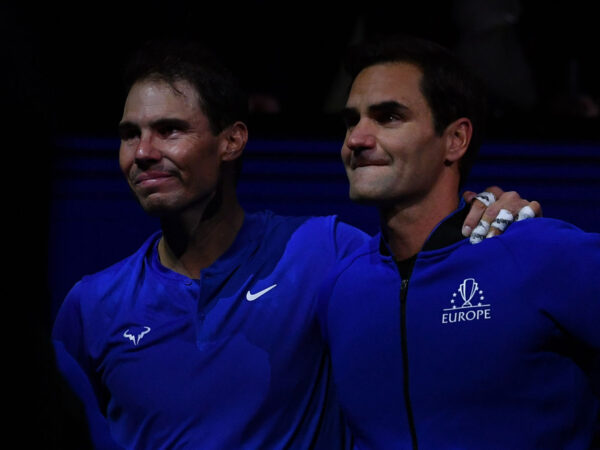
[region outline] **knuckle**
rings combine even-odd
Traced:
[[[466,203],[471,203],[477,194],[471,191],[466,191],[463,193],[463,197]]]
[[[536,201],[533,201],[529,203],[529,205],[533,210],[536,215],[537,216],[541,216],[542,212],[542,208],[540,203]]]
[[[521,198],[521,196],[515,191],[510,191],[505,193],[499,201],[503,208],[508,210],[514,213],[522,207],[528,204],[527,200]]]
[[[500,204],[494,203],[488,207],[486,211],[486,215],[495,217],[500,212],[501,206]]]

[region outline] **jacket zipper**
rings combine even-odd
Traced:
[[[406,303],[409,280],[408,278],[403,278],[401,284],[400,297],[401,309],[400,326],[403,370],[404,378],[403,387],[408,423],[412,441],[412,447],[414,450],[418,449],[417,437],[410,397],[408,359],[407,333],[406,312]]]

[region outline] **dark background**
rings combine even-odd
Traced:
[[[47,119],[55,134],[113,135],[121,113],[124,96],[121,85],[122,68],[130,53],[146,40],[155,37],[190,37],[200,39],[217,51],[239,75],[248,91],[256,97],[255,127],[260,135],[290,137],[339,136],[338,130],[329,126],[329,113],[341,105],[339,74],[342,53],[349,43],[371,34],[403,32],[433,39],[459,52],[489,84],[493,100],[493,124],[489,137],[513,138],[595,138],[587,116],[598,115],[598,110],[585,104],[598,103],[600,97],[596,14],[590,2],[574,0],[567,5],[535,0],[461,0],[405,2],[379,2],[375,12],[356,13],[343,2],[305,2],[289,4],[273,1],[221,2],[222,7],[211,3],[174,0],[167,3],[154,1],[102,2],[63,5],[49,2],[31,7],[3,6],[2,22],[7,35],[4,41],[16,60],[5,65],[4,71],[14,67],[30,95],[48,115]],[[262,126],[258,95],[268,95],[278,102],[278,114],[267,114],[271,120],[283,116],[277,123],[280,127]]]
[[[456,51],[487,82],[492,106],[487,140],[468,187],[478,191],[493,183],[541,202],[546,216],[565,219],[589,231],[600,232],[599,38],[593,2],[574,0],[567,4],[543,1],[461,1],[377,2],[356,8],[346,2],[293,2],[257,1],[213,3],[180,1],[152,1],[20,4],[0,6],[4,164],[4,245],[11,284],[17,286],[17,295],[8,296],[6,319],[13,349],[6,356],[18,398],[10,415],[24,430],[18,434],[23,443],[40,439],[50,448],[85,448],[85,427],[79,407],[55,372],[47,338],[56,309],[71,285],[84,274],[96,271],[134,251],[158,224],[146,217],[129,194],[117,166],[118,141],[116,131],[125,95],[121,87],[122,68],[130,53],[150,37],[190,37],[204,40],[237,72],[251,97],[250,140],[240,187],[241,200],[249,210],[267,207],[283,214],[339,214],[345,220],[373,233],[378,228],[373,210],[350,204],[338,153],[344,132],[335,112],[342,106],[348,82],[340,72],[341,56],[349,43],[373,34],[403,32],[433,39]]]

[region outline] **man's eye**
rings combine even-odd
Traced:
[[[157,128],[157,131],[160,136],[165,137],[169,137],[174,134],[177,130],[175,127],[171,126],[162,126]]]
[[[379,123],[385,124],[403,120],[402,116],[395,113],[381,113],[376,118]]]

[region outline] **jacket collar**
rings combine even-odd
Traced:
[[[420,252],[440,249],[449,246],[458,242],[466,238],[462,234],[462,225],[470,209],[463,199],[461,199],[458,208],[441,221],[430,234]],[[379,250],[382,255],[391,256],[391,251],[388,243],[385,239],[381,231],[379,234]]]

